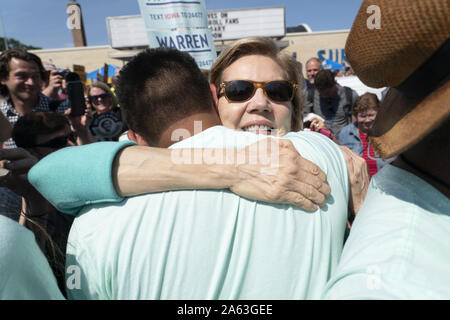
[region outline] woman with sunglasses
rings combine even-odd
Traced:
[[[103,113],[112,111],[116,109],[118,104],[117,99],[108,86],[104,83],[99,81],[93,83],[88,89],[88,97],[87,99],[88,103],[97,114],[101,114]]]
[[[87,105],[89,109],[93,111],[92,117],[89,122],[89,128],[92,134],[97,141],[117,140],[120,135],[123,131],[123,124],[121,117],[120,111],[118,108],[118,102],[116,97],[110,89],[108,85],[102,82],[94,82],[88,89]]]
[[[211,70],[210,80],[217,92],[215,96],[218,110],[223,125],[232,129],[252,132],[262,134],[282,136],[288,132],[301,130],[301,94],[304,84],[300,74],[298,66],[295,60],[280,51],[272,40],[261,38],[246,38],[238,41],[223,51],[217,59]]]
[[[298,64],[292,57],[280,51],[272,40],[265,38],[245,38],[237,41],[222,52],[215,62],[211,70],[210,77],[212,88],[217,90],[215,97],[217,97],[216,103],[221,121],[228,128],[261,134],[282,136],[289,132],[302,130],[302,95],[305,83]],[[362,204],[368,184],[368,177],[363,159],[346,147],[340,147],[348,165],[351,185],[352,209],[354,215]],[[327,136],[335,142],[334,136]]]

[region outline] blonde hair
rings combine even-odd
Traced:
[[[111,109],[112,109],[118,106],[118,100],[116,96],[111,90],[109,86],[105,83],[100,81],[99,81],[92,83],[87,89],[88,97],[90,94],[89,95],[90,91],[93,88],[97,88],[101,89],[107,93],[108,93],[112,100],[112,104]]]
[[[303,76],[300,69],[299,64],[293,57],[281,52],[274,41],[268,38],[255,37],[251,37],[238,40],[223,50],[216,60],[211,69],[210,74],[210,82],[218,88],[223,80],[222,77],[224,70],[241,57],[252,55],[262,55],[273,59],[285,72],[288,80],[295,82],[298,86],[292,101],[292,108],[291,131],[297,131],[302,129],[303,92],[305,84]]]

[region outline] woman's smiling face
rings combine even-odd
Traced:
[[[232,129],[252,132],[257,134],[276,135],[283,135],[291,130],[292,108],[292,101],[278,102],[274,101],[267,97],[262,88],[257,88],[254,94],[249,100],[242,102],[229,102],[223,94],[223,88],[217,88],[220,95],[218,102],[218,109],[221,120],[224,126]],[[237,80],[249,80],[257,82],[266,82],[278,80],[288,80],[286,73],[280,65],[274,60],[266,56],[260,55],[248,55],[238,59],[224,70],[222,76],[222,82]]]

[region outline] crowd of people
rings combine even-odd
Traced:
[[[384,1],[379,5],[387,10],[381,38],[366,27],[365,0],[356,18],[346,44],[346,54],[356,75],[369,86],[391,88],[381,102],[373,93],[359,94],[335,81],[336,74],[322,68],[320,59],[312,57],[305,65],[306,80],[296,59],[280,50],[271,38],[244,38],[229,45],[220,54],[209,71],[200,70],[191,55],[171,48],[148,48],[134,57],[121,70],[113,87],[98,81],[85,89],[85,113],[73,115],[64,72],[24,50],[5,50],[0,57],[0,92],[3,97],[0,115],[0,299],[385,299],[450,299],[450,278],[447,271],[450,229],[449,148],[450,91],[448,67],[441,67],[449,52],[449,8],[434,0],[426,8],[414,0],[406,9],[400,1]],[[436,27],[429,30],[399,28],[394,23],[414,6],[418,13],[414,20]],[[410,60],[400,65],[399,53],[412,46],[418,49],[409,53]]]

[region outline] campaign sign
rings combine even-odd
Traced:
[[[99,140],[113,138],[117,137],[120,134],[123,127],[123,124],[119,117],[113,112],[108,112],[104,113],[95,115],[92,123],[89,127],[94,137]]]
[[[210,69],[217,56],[214,45],[214,40],[209,29],[190,29],[186,30],[164,31],[161,30],[157,31],[147,31],[150,47],[169,47],[178,49],[180,51],[188,52],[195,60],[200,69]]]
[[[217,56],[211,31],[208,27],[208,23],[205,0],[138,0],[139,5],[145,24],[150,47],[152,48],[163,47],[171,47],[190,54],[195,60],[200,69],[210,69]]]
[[[172,0],[138,0],[141,13],[147,29],[172,29],[181,27],[188,28],[208,28],[208,22],[206,10],[205,0],[186,0],[182,1]]]

